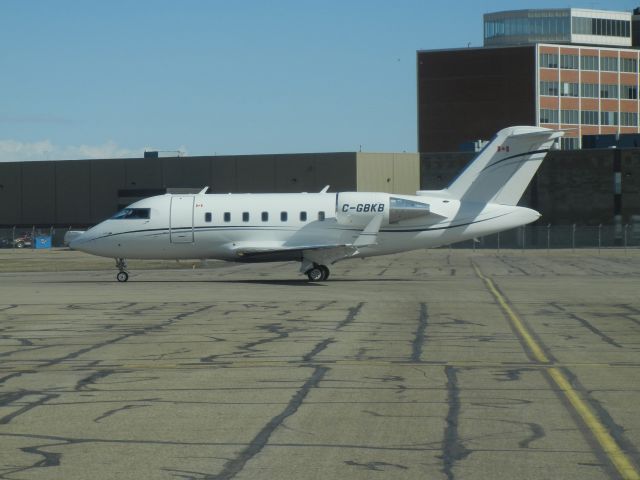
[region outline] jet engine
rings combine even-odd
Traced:
[[[430,209],[428,204],[386,193],[358,192],[342,192],[337,195],[336,212],[336,219],[339,224],[365,227],[374,217],[382,215],[382,225],[388,225],[429,215]]]

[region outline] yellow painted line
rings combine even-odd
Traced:
[[[541,348],[528,331],[522,322],[508,304],[504,298],[497,289],[491,279],[483,275],[475,263],[472,263],[474,269],[476,273],[485,283],[504,311],[510,319],[513,326],[524,341],[527,347],[532,353],[534,357],[538,362],[545,363],[550,363],[549,359]]]
[[[624,480],[640,480],[640,474],[632,463],[606,428],[572,386],[560,369],[556,367],[550,367],[547,371],[555,384],[559,388],[590,430],[604,451]],[[550,363],[549,359],[521,320],[509,306],[505,298],[498,290],[491,279],[482,274],[476,264],[472,262],[473,267],[478,277],[482,279],[507,315],[536,360],[543,363]]]

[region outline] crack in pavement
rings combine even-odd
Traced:
[[[589,322],[585,319],[577,315],[556,303],[557,302],[551,302],[548,304],[560,311],[569,317],[577,321],[582,325],[593,333],[600,337],[603,341],[618,348],[623,348],[623,346],[607,335],[594,326]]]
[[[473,452],[466,448],[459,438],[458,426],[459,422],[460,407],[459,390],[457,375],[458,369],[450,366],[445,366],[445,374],[447,378],[447,402],[449,406],[446,418],[446,426],[444,432],[442,444],[442,453],[441,457],[443,464],[441,471],[445,474],[448,480],[454,480],[455,476],[453,470],[456,462],[462,460]]]
[[[397,468],[403,470],[408,470],[408,467],[404,465],[391,463],[380,461],[374,461],[365,463],[361,463],[351,460],[343,462],[347,465],[359,467],[372,471],[385,471],[385,467],[390,467]]]
[[[5,425],[11,422],[15,418],[43,404],[52,399],[59,397],[59,394],[48,394],[37,391],[21,390],[23,391],[9,393],[0,398],[0,406],[5,407],[26,397],[33,396],[42,396],[37,401],[30,402],[13,412],[0,418],[0,425]]]
[[[124,406],[116,409],[110,410],[97,417],[92,421],[99,424],[100,420],[102,420],[111,416],[119,412],[133,409],[138,408],[142,408],[150,406],[151,405],[126,405]]]
[[[336,341],[332,338],[327,338],[318,343],[312,350],[312,351],[304,355],[301,359],[305,362],[310,362],[317,354],[321,352],[331,344]]]
[[[421,363],[421,358],[426,337],[426,331],[428,320],[428,312],[426,303],[422,302],[420,305],[420,312],[418,321],[418,325],[412,345],[412,353],[409,359],[413,362]]]
[[[338,323],[334,330],[339,330],[353,322],[358,314],[359,314],[364,305],[364,302],[361,302],[356,306],[348,309],[348,313],[345,319]]]
[[[329,369],[326,367],[314,367],[314,372],[293,396],[283,411],[279,414],[271,419],[258,433],[244,450],[235,458],[226,463],[222,471],[215,475],[204,477],[208,480],[227,480],[235,477],[254,456],[261,452],[276,429],[283,424],[286,419],[296,413],[311,390],[316,387],[323,378]]]
[[[74,388],[75,391],[91,390],[95,390],[97,389],[87,387],[101,379],[113,374],[117,372],[114,370],[99,370],[94,372],[88,376],[81,379],[77,382]]]

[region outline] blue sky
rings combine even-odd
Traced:
[[[182,0],[90,1],[1,0],[0,11],[0,161],[125,156],[140,156],[145,148],[186,151],[189,155],[353,151],[416,151],[416,50],[478,46],[482,43],[482,13],[519,8],[568,7],[632,10],[639,2],[624,0],[591,1],[571,3],[540,0],[526,2],[514,0],[458,1],[399,0],[391,1],[250,1]]]

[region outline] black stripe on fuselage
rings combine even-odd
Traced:
[[[188,231],[190,230],[202,232],[209,231],[232,230],[245,230],[252,229],[266,231],[299,231],[299,229],[278,227],[256,226],[197,226],[195,227],[161,228],[134,230],[105,235],[91,240],[94,240],[135,233],[145,233],[158,232],[158,235],[164,235],[168,234],[172,231]],[[480,220],[464,223],[439,227],[406,229],[381,229],[380,232],[389,233],[398,233],[421,232],[443,230],[466,226],[484,222],[508,215],[510,213],[505,213],[496,216]],[[361,232],[363,230],[358,228],[332,227],[328,228],[332,230],[353,231]]]
[[[486,166],[482,171],[484,171],[492,167],[508,160],[509,160],[520,157],[530,155],[541,153],[546,153],[550,151],[550,149],[543,149],[541,150],[537,150],[524,152],[519,154],[512,155],[501,159],[491,164]]]

